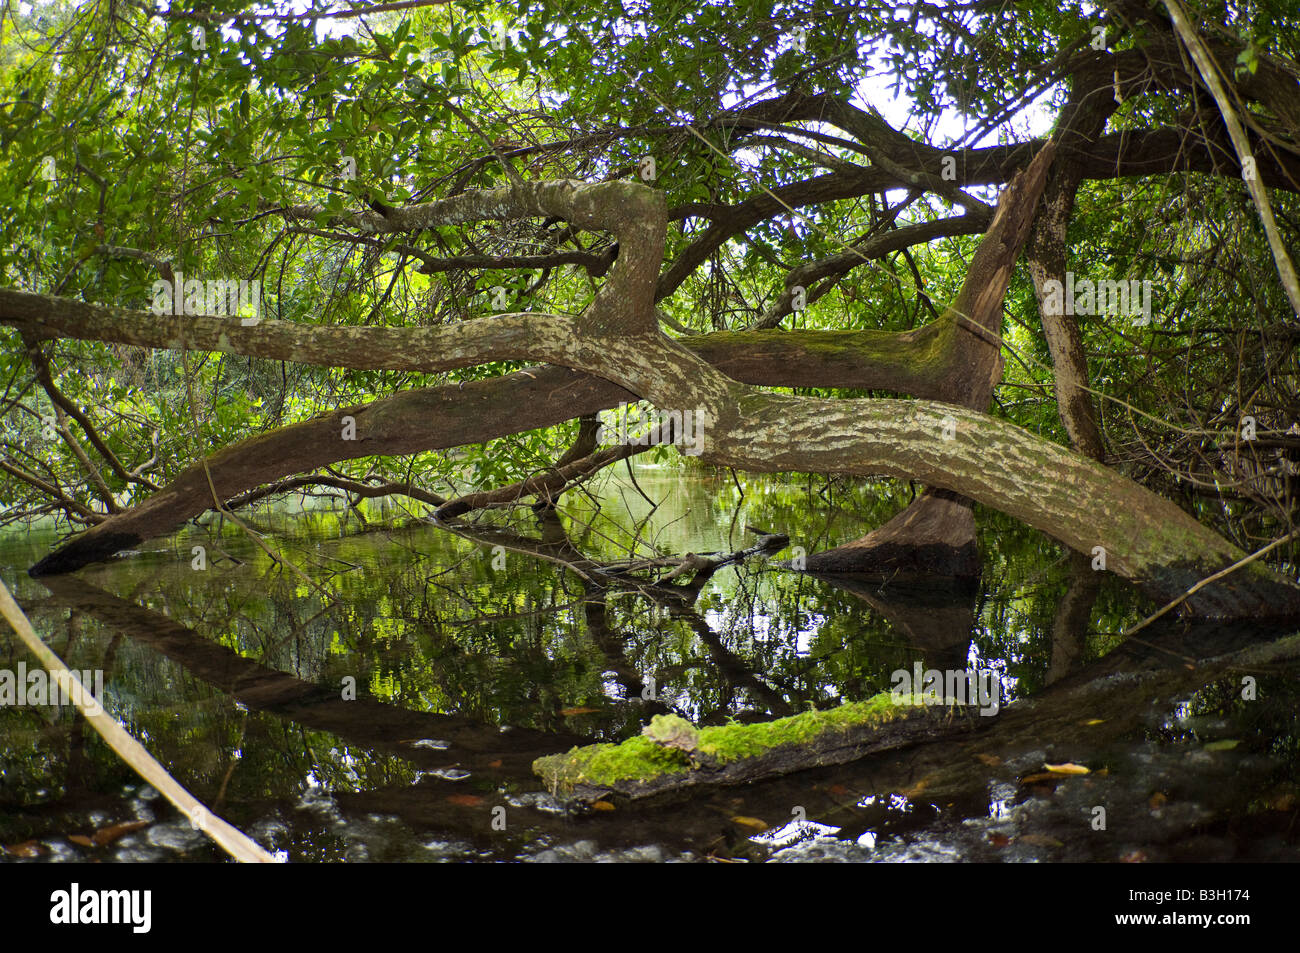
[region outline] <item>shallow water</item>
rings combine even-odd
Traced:
[[[1295,721],[1300,654],[1283,631],[1168,624],[1122,646],[1116,634],[1151,610],[1131,588],[996,513],[979,512],[985,575],[976,589],[820,580],[782,567],[793,549],[724,568],[688,597],[593,582],[582,561],[743,550],[757,539],[746,527],[784,533],[810,553],[856,537],[906,505],[907,487],[846,488],[820,480],[744,477],[638,465],[634,481],[623,468],[564,500],[559,521],[540,522],[528,509],[486,516],[467,539],[392,507],[359,515],[323,504],[256,509],[242,517],[284,563],[275,561],[237,527],[214,520],[48,586],[24,573],[57,539],[49,529],[0,535],[0,571],[39,631],[74,670],[103,670],[106,707],[197,797],[266,846],[294,861],[661,860],[892,861],[1297,859],[1300,767]],[[934,669],[978,668],[997,672],[1002,709],[973,733],[760,783],[607,810],[571,810],[550,796],[529,769],[532,759],[590,741],[617,741],[637,733],[653,714],[671,710],[699,724],[768,718],[876,695],[916,662]],[[214,861],[225,856],[130,771],[69,708],[0,706],[0,839],[9,861]],[[0,636],[0,670],[35,664],[14,636]],[[1044,763],[1086,765],[1088,775],[1050,775]],[[1205,661],[1244,648],[1252,657]]]

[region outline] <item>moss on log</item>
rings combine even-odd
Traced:
[[[714,786],[735,785],[815,767],[848,762],[881,750],[900,747],[941,734],[972,729],[982,721],[973,705],[924,705],[920,696],[904,696],[897,704],[889,692],[824,711],[811,711],[758,724],[732,724],[696,729],[678,716],[656,716],[644,734],[618,744],[603,743],[574,748],[566,753],[537,758],[532,768],[553,793],[587,803],[611,794],[628,799],[640,799],[702,785]]]

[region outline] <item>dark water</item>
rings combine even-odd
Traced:
[[[24,573],[55,541],[49,530],[0,536],[0,572],[43,636],[74,670],[102,669],[107,707],[194,795],[263,844],[295,861],[660,860],[1297,860],[1300,841],[1299,641],[1291,633],[1238,626],[1155,626],[1122,645],[1117,634],[1152,609],[1129,588],[1038,534],[992,513],[979,513],[985,574],[978,588],[824,581],[780,567],[792,549],[718,570],[697,592],[667,593],[630,583],[610,585],[583,566],[683,552],[735,552],[756,542],[747,525],[783,534],[810,553],[856,537],[906,505],[908,488],[854,488],[789,478],[734,478],[640,465],[634,484],[624,470],[565,500],[558,520],[540,521],[527,509],[491,515],[466,539],[391,507],[358,515],[324,505],[253,510],[244,517],[285,567],[234,526],[213,521],[48,586]],[[534,757],[636,734],[654,713],[673,711],[699,724],[770,718],[889,691],[894,670],[978,668],[998,673],[1003,709],[973,733],[779,779],[662,802],[574,812],[547,794],[529,768]],[[8,860],[217,861],[225,856],[130,771],[69,707],[0,707],[0,839]],[[15,637],[0,634],[0,670],[35,664]],[[1086,765],[1088,775],[1044,775],[1045,762]],[[206,547],[206,569],[193,569],[197,545]]]

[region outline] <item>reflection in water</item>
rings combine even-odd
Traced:
[[[11,534],[0,542],[0,569],[42,634],[74,669],[103,669],[108,708],[195,794],[268,847],[298,860],[646,860],[768,857],[786,860],[1063,859],[1282,857],[1294,852],[1296,651],[1284,640],[1253,666],[1260,686],[1254,701],[1240,698],[1241,661],[1205,662],[1266,636],[1242,630],[1155,628],[1119,647],[1113,634],[1144,615],[1132,592],[1038,534],[982,512],[984,578],[977,589],[805,576],[760,556],[671,577],[671,556],[738,553],[756,545],[750,526],[767,527],[812,552],[855,538],[901,509],[906,497],[749,477],[742,495],[730,476],[638,466],[636,484],[612,474],[553,513],[505,515],[449,528],[375,509],[364,526],[345,512],[264,509],[250,515],[276,552],[302,569],[319,590],[268,558],[234,527],[213,522],[112,563],[36,583],[22,571],[50,547],[51,533]],[[995,668],[1014,704],[976,734],[678,801],[571,812],[540,789],[531,760],[582,743],[630,738],[656,713],[674,712],[702,724],[766,719],[888,691],[891,673],[918,663],[933,669]],[[0,707],[0,841],[11,859],[217,860],[216,850],[131,773],[69,709]],[[1091,775],[1034,781],[1045,761],[1073,761],[1093,768]],[[0,669],[28,660],[16,639],[0,638]],[[1107,833],[1087,823],[1098,803],[1110,806]],[[207,547],[207,570],[192,569],[192,546]]]

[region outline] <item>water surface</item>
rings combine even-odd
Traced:
[[[257,508],[242,516],[274,558],[238,527],[214,517],[120,558],[44,584],[24,573],[58,538],[48,526],[0,535],[0,571],[40,633],[73,669],[103,670],[107,707],[197,798],[291,861],[660,860],[1297,860],[1299,771],[1295,722],[1300,655],[1283,630],[1164,624],[1123,645],[1117,634],[1152,609],[1134,591],[1043,536],[994,513],[978,511],[985,574],[978,588],[899,580],[824,580],[788,570],[780,562],[855,538],[907,505],[906,485],[851,487],[819,479],[745,476],[645,465],[612,471],[543,520],[526,508],[484,515],[467,535],[456,535],[396,506],[351,512],[338,501]],[[974,733],[769,781],[662,802],[574,812],[550,796],[530,771],[531,759],[584,743],[627,739],[657,713],[673,711],[699,724],[766,719],[889,691],[893,671],[938,667],[996,671],[1003,709]],[[0,839],[9,861],[219,861],[225,856],[124,765],[69,707],[1,707],[0,712]],[[696,591],[671,593],[590,573],[590,565],[685,553],[730,553],[755,544],[754,529],[788,534],[792,547],[718,570]],[[0,634],[0,669],[35,664],[15,636]],[[1042,778],[1044,763],[1083,764],[1090,774]],[[1243,677],[1254,678],[1254,698],[1243,698]]]

